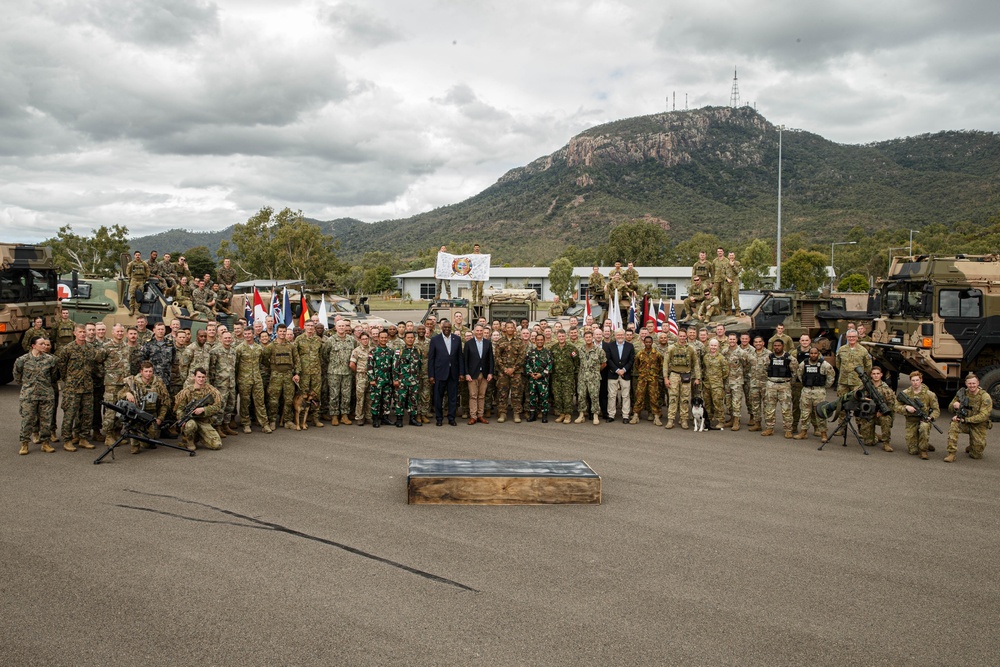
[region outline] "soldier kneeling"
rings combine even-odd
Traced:
[[[181,445],[193,451],[198,440],[208,449],[219,450],[222,446],[221,438],[212,423],[212,417],[220,411],[222,402],[220,393],[207,382],[207,374],[204,368],[199,367],[194,370],[193,384],[181,390],[177,395],[175,401],[175,410],[181,420],[190,411],[189,417],[181,426]]]

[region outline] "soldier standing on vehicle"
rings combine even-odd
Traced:
[[[57,377],[57,359],[45,351],[49,346],[49,340],[37,334],[29,339],[29,351],[15,361],[13,372],[15,383],[21,385],[19,398],[21,421],[19,455],[29,454],[29,442],[33,433],[40,433],[41,451],[51,453],[55,451],[48,442],[51,436],[50,426],[54,420],[55,402],[55,389]]]
[[[723,312],[728,309],[728,305],[722,302],[723,291],[726,281],[726,276],[728,264],[724,249],[721,246],[717,248],[717,256],[711,260],[712,284],[712,296],[718,298],[722,304]]]
[[[959,434],[968,434],[970,442],[965,451],[972,459],[981,459],[986,445],[987,431],[992,428],[991,415],[993,404],[990,394],[981,388],[978,377],[970,372],[965,380],[965,388],[960,390],[951,404],[951,409],[955,413],[950,424],[947,447],[948,453],[944,462],[955,462]]]
[[[217,270],[217,281],[221,288],[226,290],[232,292],[237,282],[237,272],[231,265],[231,260],[228,258],[224,258],[222,267]]]
[[[801,386],[800,393],[800,418],[798,422],[798,432],[793,439],[804,440],[808,434],[808,428],[811,423],[815,433],[825,442],[827,438],[825,421],[820,418],[815,409],[821,402],[825,401],[827,389],[833,385],[835,372],[831,365],[822,358],[817,347],[810,347],[808,356],[799,365],[796,375]],[[874,439],[874,424],[872,430],[872,439]]]
[[[478,305],[483,305],[483,293],[484,281],[474,281],[472,283],[472,303]],[[474,244],[473,250],[473,254],[477,255],[481,254],[481,249],[480,244]]]
[[[741,270],[741,264],[736,259],[735,252],[729,252],[727,261],[724,267],[724,279],[721,299],[723,312],[729,311],[731,315],[736,316],[740,313],[739,291]]]
[[[203,368],[199,367],[193,370],[193,380],[192,385],[181,390],[176,397],[174,407],[176,412],[180,417],[186,407],[210,394],[212,398],[202,407],[195,409],[193,415],[183,426],[181,432],[181,445],[194,452],[199,440],[207,449],[218,450],[222,448],[221,437],[212,424],[213,418],[221,409],[222,398],[218,391],[207,382],[207,371]]]
[[[118,399],[124,399],[134,404],[141,410],[155,416],[154,422],[147,427],[146,434],[149,438],[159,439],[161,428],[166,417],[171,399],[167,389],[160,378],[155,375],[152,362],[141,362],[139,374],[126,378],[118,394]],[[140,448],[139,441],[130,439],[130,448],[131,454],[138,454]]]
[[[264,347],[254,340],[253,328],[246,328],[243,333],[243,342],[236,347],[236,383],[240,398],[239,402],[240,418],[244,433],[251,433],[250,418],[250,409],[252,404],[255,416],[264,433],[272,433],[266,409],[263,379],[261,375],[261,362],[264,352]]]
[[[450,301],[452,297],[451,292],[451,283],[450,279],[446,279],[437,275],[436,264],[435,269],[436,291],[435,298],[439,300],[443,299],[444,293],[442,290],[442,285],[446,290]],[[447,251],[446,246],[442,245],[439,252],[446,253]]]
[[[691,275],[693,284],[695,278],[699,279],[703,287],[709,285],[713,282],[713,273],[712,264],[707,259],[707,255],[705,251],[700,251],[698,261],[692,267],[692,271]]]
[[[295,346],[291,341],[293,335],[284,324],[278,325],[276,340],[266,348],[265,358],[270,367],[270,382],[268,386],[268,398],[269,402],[268,413],[272,431],[276,428],[280,417],[285,429],[296,430],[293,418],[293,404],[295,393],[295,386],[300,380],[298,355]],[[284,399],[283,409],[279,410],[282,399]]]
[[[134,259],[127,265],[125,273],[129,280],[129,308],[131,316],[135,316],[138,311],[138,303],[136,297],[137,292],[140,293],[144,290],[146,281],[150,278],[149,266],[141,258],[141,252],[135,251],[133,255]]]
[[[937,397],[923,384],[923,373],[915,370],[910,373],[910,387],[901,392],[911,399],[917,400],[922,406],[927,419],[922,419],[916,416],[917,409],[910,405],[906,405],[902,400],[897,401],[895,411],[906,416],[905,427],[905,434],[908,451],[910,455],[918,455],[921,460],[928,460],[930,426],[930,422],[937,418],[940,413]],[[854,334],[855,341],[857,337],[857,332],[849,332]],[[844,369],[841,369],[841,378],[844,374]]]
[[[318,399],[322,393],[322,362],[321,358],[324,342],[316,333],[316,327],[312,321],[307,321],[304,326],[305,334],[298,337],[294,343],[296,347],[299,359],[299,366],[301,377],[298,389],[302,392],[314,391]],[[320,420],[320,410],[311,410],[313,426],[321,428],[325,426]]]

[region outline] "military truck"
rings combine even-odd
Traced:
[[[0,384],[6,384],[12,380],[14,361],[23,354],[22,340],[25,332],[31,327],[34,317],[44,317],[44,327],[50,328],[55,325],[58,306],[57,271],[52,259],[51,247],[17,244],[0,244]]]
[[[989,392],[994,402],[993,421],[1000,421],[1000,255],[915,256],[894,258],[887,277],[880,285],[880,316],[875,320],[871,343],[865,342],[882,364],[898,374],[920,369],[928,387],[947,400],[964,384],[964,376],[971,371],[980,378],[981,386]]]
[[[456,311],[462,313],[464,322],[468,324],[479,317],[485,317],[490,323],[494,320],[519,322],[524,318],[533,323],[537,320],[537,307],[538,295],[534,289],[505,289],[501,290],[491,290],[485,297],[486,305],[470,305],[467,299],[456,299],[431,302],[420,321],[426,320],[428,315],[434,315],[439,322],[443,316],[450,320]]]

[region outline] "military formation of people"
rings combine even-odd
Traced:
[[[212,320],[218,314],[230,315],[234,288],[237,282],[237,273],[229,258],[223,259],[223,266],[217,270],[215,280],[209,273],[199,277],[193,275],[183,255],[174,263],[169,252],[160,259],[156,250],[150,252],[149,260],[143,260],[140,251],[133,252],[133,260],[126,265],[125,276],[129,282],[128,292],[130,313],[133,317],[138,314],[143,292],[148,283],[155,283],[165,296],[172,297],[177,305],[187,309],[194,316]]]
[[[471,425],[511,419],[573,424],[622,421],[635,426],[645,416],[658,427],[690,429],[692,398],[700,398],[713,428],[740,431],[746,411],[749,430],[773,437],[780,416],[785,438],[805,439],[812,433],[826,443],[829,426],[815,411],[835,384],[837,396],[849,398],[864,387],[860,374],[867,375],[890,408],[888,413],[856,416],[863,443],[889,451],[894,414],[903,416],[908,452],[926,460],[930,450],[930,424],[940,413],[936,397],[923,384],[920,372],[912,372],[906,393],[923,411],[898,401],[861,341],[864,332],[850,327],[835,355],[836,371],[806,334],[795,344],[780,324],[771,338],[727,332],[724,326],[679,328],[676,334],[658,330],[655,321],[638,330],[585,321],[489,322],[483,317],[467,326],[460,310],[449,319],[401,322],[384,328],[353,324],[337,315],[329,331],[314,318],[297,332],[269,319],[249,325],[240,318],[231,330],[213,321],[192,336],[175,321],[148,329],[141,315],[134,326],[113,325],[110,338],[102,324],[75,325],[64,311],[56,327],[46,331],[39,319],[24,338],[26,353],[15,363],[15,379],[21,386],[20,454],[28,454],[32,440],[46,452],[56,451],[56,404],[61,397],[63,449],[93,448],[90,438],[115,443],[122,425],[118,412],[101,408],[101,401],[127,400],[155,417],[146,434],[155,439],[193,404],[200,403],[178,434],[184,447],[220,449],[224,438],[250,432],[254,421],[264,433],[300,427],[293,409],[298,396],[314,396],[311,425],[405,425],[442,424],[445,413],[453,426],[455,407],[446,408],[445,376],[457,378],[461,418]],[[992,407],[991,398],[971,373],[952,402],[946,462],[954,461],[960,435],[969,434],[968,455],[982,458]],[[734,313],[738,305],[738,263],[720,249],[712,265],[702,256],[692,269],[692,276],[712,283],[706,295]],[[625,270],[617,263],[606,281],[596,267],[590,285],[607,293],[637,285],[638,274],[630,262]],[[453,352],[452,339],[459,345],[454,371],[440,365],[442,356]],[[229,287],[236,279],[227,262],[214,282]],[[145,444],[132,440],[131,451],[137,454]]]

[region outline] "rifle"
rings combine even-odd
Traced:
[[[888,416],[892,414],[892,410],[881,393],[870,378],[864,371],[863,367],[857,366],[854,370],[858,375],[866,392],[875,405],[876,411],[884,416]]]
[[[970,403],[967,391],[963,388],[957,394],[956,398],[960,405],[960,406],[956,414],[961,421],[963,421],[969,417],[970,413]]]
[[[939,432],[943,434],[943,432],[930,418],[926,411],[922,402],[918,398],[908,396],[901,390],[897,395],[898,400],[905,405],[912,406],[915,410],[914,416],[921,420],[928,423]]]
[[[209,393],[199,399],[193,400],[185,405],[174,424],[174,428],[180,429],[185,425],[187,421],[194,417],[195,410],[211,404],[215,401],[213,394]]]

